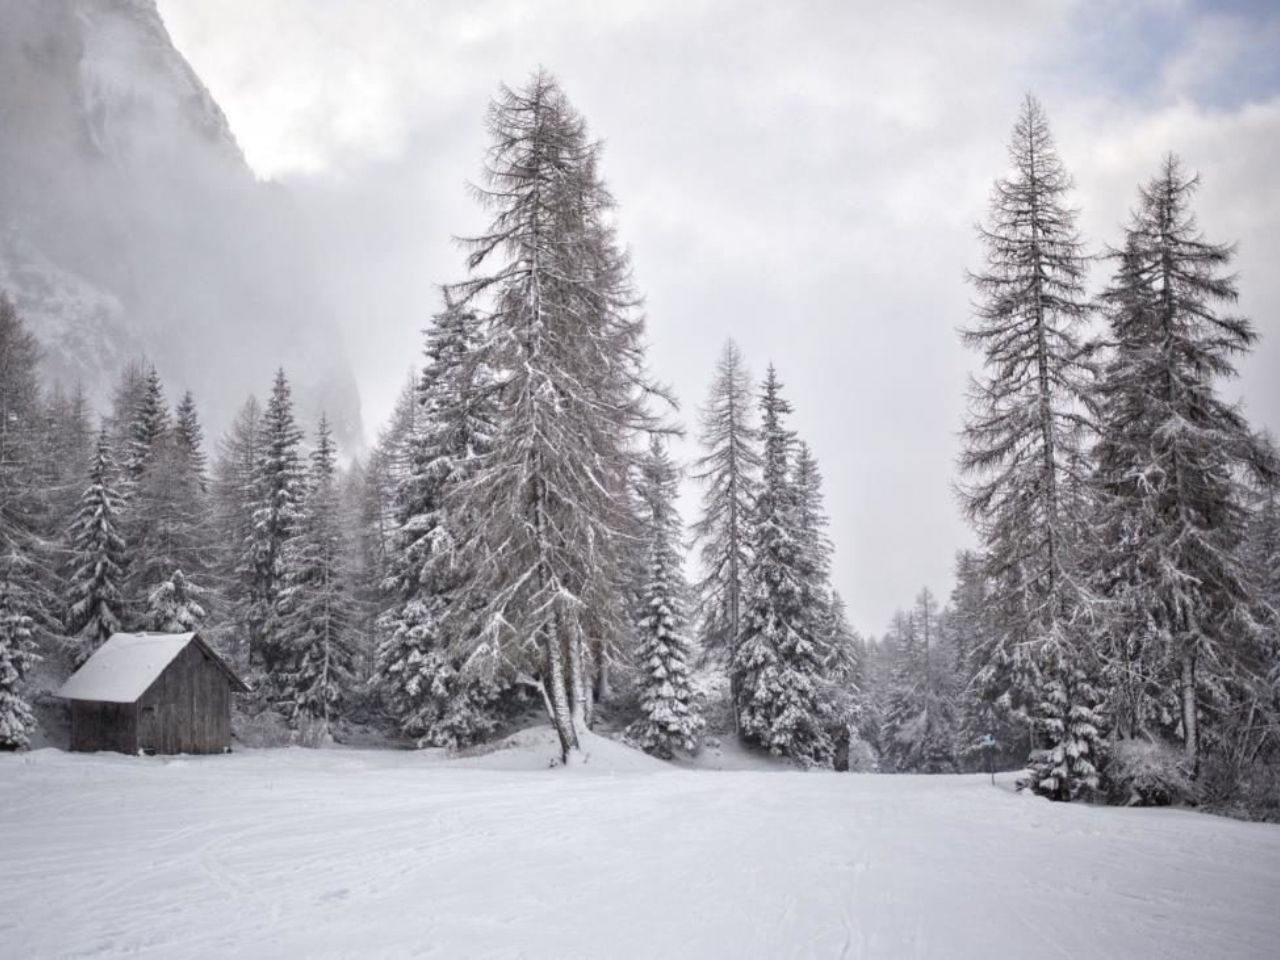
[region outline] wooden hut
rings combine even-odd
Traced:
[[[230,750],[231,694],[249,689],[198,634],[117,633],[106,642],[64,684],[57,695],[71,702],[71,751],[116,751],[124,753],[216,753]]]

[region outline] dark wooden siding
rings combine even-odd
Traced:
[[[138,741],[144,751],[158,753],[220,753],[230,747],[230,682],[227,675],[193,642],[176,657],[139,700]]]
[[[76,752],[111,751],[133,754],[138,752],[138,706],[133,703],[126,704],[90,701],[71,701],[71,749]]]

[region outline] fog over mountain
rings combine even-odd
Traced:
[[[109,398],[113,382],[127,361],[144,356],[156,364],[172,398],[191,388],[211,429],[217,431],[250,393],[264,394],[277,364],[289,370],[308,418],[326,409],[343,441],[355,447],[361,440],[360,404],[334,318],[319,293],[303,234],[286,192],[255,180],[217,103],[173,44],[153,0],[6,0],[0,43],[0,288],[13,298],[41,342],[47,374],[67,390],[80,383],[99,407]]]
[[[691,427],[725,337],[735,338],[757,377],[774,361],[795,403],[795,425],[822,463],[837,550],[834,576],[860,629],[879,630],[922,583],[945,596],[954,576],[954,550],[973,542],[952,491],[967,378],[981,363],[955,333],[972,315],[966,272],[981,261],[973,225],[985,216],[991,182],[1004,171],[1007,134],[1024,92],[1042,97],[1076,188],[1082,235],[1094,255],[1117,243],[1138,191],[1168,149],[1205,177],[1196,211],[1210,239],[1239,242],[1240,313],[1254,320],[1262,340],[1223,388],[1260,428],[1280,431],[1280,275],[1270,267],[1280,234],[1274,158],[1280,142],[1280,78],[1273,55],[1280,29],[1273,4],[1122,1],[1098,16],[1090,3],[803,5],[728,2],[622,4],[369,0],[13,0],[0,42],[0,285],[14,290],[46,346],[50,371],[101,396],[123,360],[145,349],[159,363],[171,396],[189,384],[215,425],[251,391],[262,396],[273,364],[285,363],[312,416],[325,404],[349,439],[358,434],[356,385],[365,438],[385,425],[441,297],[436,285],[463,275],[462,255],[450,238],[483,229],[484,217],[465,187],[482,170],[485,106],[500,82],[519,84],[539,63],[554,71],[605,145],[602,170],[619,203],[618,223],[645,299],[653,371],[674,388]],[[1100,259],[1089,271],[1095,293],[1112,268]],[[685,462],[697,453],[693,436],[672,451]]]

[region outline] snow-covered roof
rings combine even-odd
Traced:
[[[64,699],[127,703],[136,702],[175,658],[194,640],[232,680],[233,689],[244,690],[245,686],[203,641],[194,633],[173,634],[153,633],[113,634],[66,682],[56,694]]]

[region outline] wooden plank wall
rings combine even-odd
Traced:
[[[230,686],[226,675],[193,644],[187,646],[140,698],[139,745],[144,751],[160,753],[209,753],[222,752],[230,747]]]
[[[84,752],[111,751],[133,754],[138,752],[138,706],[132,703],[127,704],[85,701],[71,701],[71,750]]]

